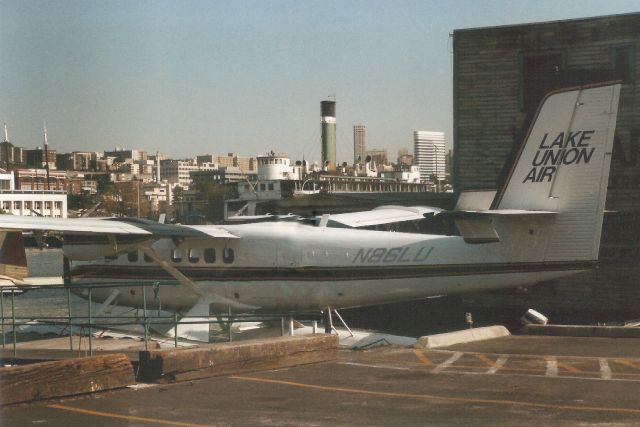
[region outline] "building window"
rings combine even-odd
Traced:
[[[612,60],[614,72],[614,79],[620,80],[624,83],[632,83],[634,80],[634,66],[635,62],[634,53],[632,46],[619,46],[612,49]]]
[[[51,209],[52,204],[51,201],[45,201],[45,209]]]
[[[216,252],[214,248],[206,248],[204,252],[204,259],[206,263],[215,263],[216,259]]]
[[[273,191],[274,189],[274,185],[273,183],[269,183],[268,186],[268,190]]]
[[[265,191],[266,189],[266,185],[263,183],[261,183],[260,186],[260,191]]]
[[[21,202],[19,201],[14,201],[14,210],[20,210],[21,208]]]
[[[524,111],[528,113],[535,112],[540,102],[544,96],[561,85],[562,81],[562,74],[564,67],[562,53],[551,53],[547,54],[530,54],[522,55],[521,60],[521,70],[520,74],[521,88],[521,105]]]
[[[37,210],[41,210],[42,208],[42,202],[40,201],[35,201],[35,209]]]
[[[29,211],[32,207],[32,202],[30,201],[25,201],[24,203],[24,207],[25,209],[29,209]]]
[[[55,209],[60,210],[62,209],[62,202],[57,201],[55,202],[54,203]]]
[[[5,211],[9,211],[11,208],[11,202],[7,201],[3,201],[2,205],[2,209]]]

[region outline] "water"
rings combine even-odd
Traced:
[[[16,317],[44,318],[49,317],[68,317],[68,310],[67,289],[37,289],[14,295],[15,313]],[[62,249],[48,249],[44,250],[32,249],[26,250],[29,277],[42,277],[61,276],[63,272]],[[73,294],[71,294],[71,309],[73,315],[83,316],[88,312],[87,301]],[[11,294],[5,294],[3,302],[4,316],[11,318]]]

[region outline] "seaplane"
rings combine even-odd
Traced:
[[[63,234],[65,283],[70,287],[99,283],[92,293],[93,301],[142,308],[143,301],[139,286],[114,286],[142,278],[149,280],[173,280],[180,285],[158,289],[163,308],[182,316],[207,316],[216,311],[296,313],[354,307],[427,298],[433,296],[531,285],[593,269],[597,263],[621,84],[609,83],[568,89],[550,93],[543,99],[503,187],[498,191],[462,192],[453,211],[427,207],[382,207],[371,211],[322,216],[309,220],[291,219],[224,225],[175,225],[130,218],[95,219],[91,218],[62,219],[0,215],[0,273],[3,280],[19,288],[28,272],[21,232],[54,232]],[[457,232],[443,235],[418,232],[386,231],[384,225],[444,218],[455,224]],[[146,301],[147,308],[153,308],[153,301]]]

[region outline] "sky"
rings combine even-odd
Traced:
[[[43,123],[47,126],[49,146],[59,152],[112,150],[116,147],[164,153],[178,159],[204,154],[260,155],[272,150],[294,159],[320,160],[320,101],[330,99],[337,101],[337,162],[353,160],[353,124],[365,124],[367,148],[387,148],[392,160],[400,147],[412,150],[413,130],[443,131],[451,149],[453,124],[452,87],[452,42],[449,35],[456,29],[569,19],[640,11],[638,0],[416,0],[342,0],[196,1],[0,0],[0,119],[7,123],[11,143],[28,148],[41,147]]]

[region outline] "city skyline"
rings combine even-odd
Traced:
[[[507,2],[503,1],[475,2],[461,1],[452,9],[449,2],[324,2],[321,10],[306,3],[282,1],[266,3],[247,1],[231,4],[219,2],[106,2],[60,1],[54,3],[4,0],[0,2],[3,25],[0,29],[0,119],[8,123],[10,142],[29,149],[42,145],[42,122],[47,121],[49,144],[60,152],[106,150],[121,147],[163,152],[173,157],[190,157],[207,152],[253,155],[273,150],[287,154],[293,159],[320,160],[319,102],[328,99],[337,101],[337,158],[339,163],[353,157],[353,124],[361,123],[367,126],[367,146],[387,148],[391,152],[411,146],[413,130],[444,131],[449,149],[452,137],[451,43],[448,35],[453,29],[503,25],[631,12],[638,6],[632,1]]]

